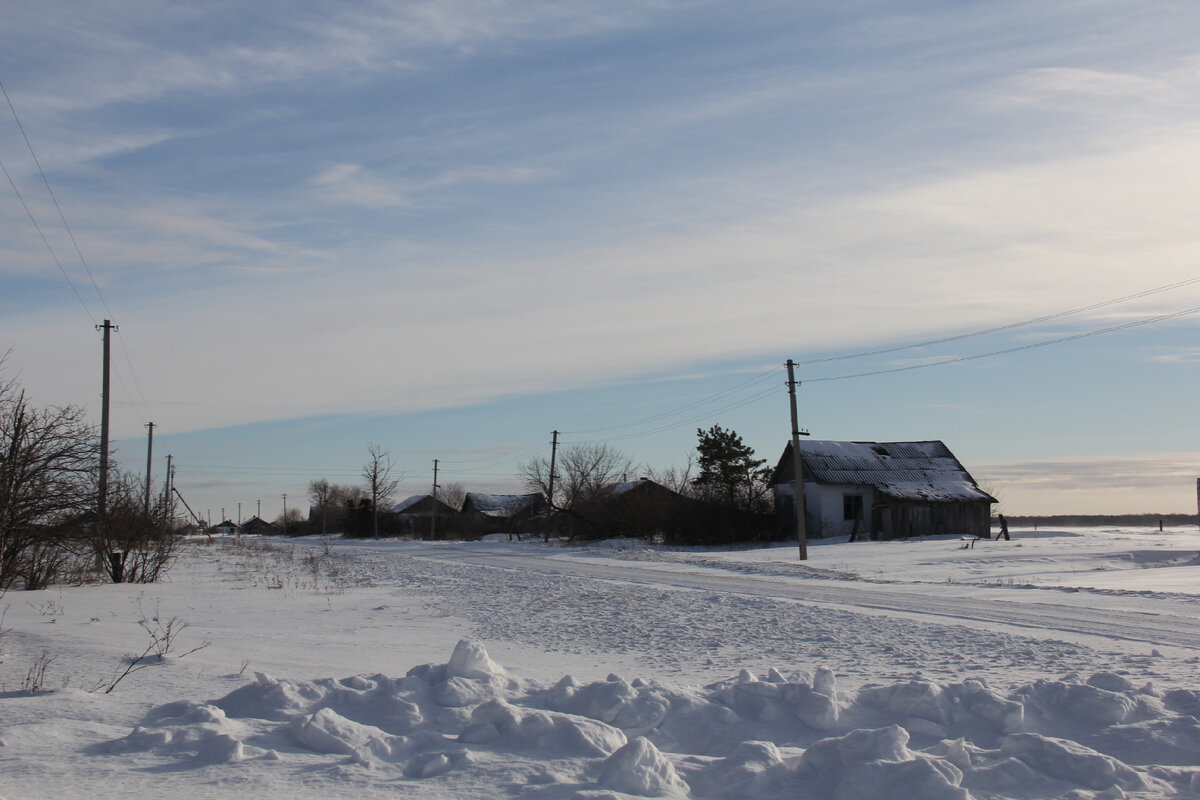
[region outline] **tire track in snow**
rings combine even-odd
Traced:
[[[578,559],[551,558],[535,555],[515,555],[481,552],[450,546],[429,548],[413,555],[423,558],[514,570],[526,570],[546,574],[567,574],[601,580],[652,585],[661,589],[699,590],[885,611],[1083,635],[1200,650],[1200,634],[1195,619],[1064,604],[1015,602],[994,598],[946,597],[908,589],[855,585],[829,579],[779,576],[759,577],[745,573],[721,574],[714,570],[666,570],[623,563],[618,565]]]

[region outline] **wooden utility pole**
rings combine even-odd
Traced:
[[[283,534],[286,538],[287,534],[287,506],[286,504],[287,496],[286,492],[282,494],[283,506]],[[259,517],[259,518],[261,522],[261,517]]]
[[[153,430],[156,426],[154,422],[150,422],[145,425],[148,429],[148,442],[145,495],[145,514],[149,519],[151,504],[151,483]]]
[[[553,499],[557,443],[559,432],[555,429],[552,433],[552,453],[550,463],[547,498],[551,511],[554,508]]]
[[[439,459],[433,459],[434,469],[434,473],[432,489],[432,506],[431,529],[431,539],[436,539],[437,508],[438,472]]]
[[[168,453],[166,472],[164,480],[163,506],[164,524],[168,523],[169,511],[172,505],[171,500],[172,455]]]
[[[798,418],[796,392],[797,383],[794,378],[794,362],[788,358],[787,367],[792,431],[791,435],[794,475],[794,507],[800,560],[807,560],[807,539],[802,457],[799,448],[799,437],[801,433],[798,424]]]
[[[103,536],[105,527],[108,477],[110,381],[110,332],[119,329],[106,318],[101,325],[94,326],[103,333],[102,388],[101,433],[99,461],[99,480],[97,510],[97,534]]]
[[[544,542],[548,543],[550,536],[550,527],[554,522],[554,502],[553,498],[555,474],[557,444],[559,432],[555,429],[552,433],[552,450],[549,473],[547,497],[548,505],[550,510],[548,518],[544,527]]]

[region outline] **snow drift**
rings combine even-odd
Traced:
[[[449,774],[503,770],[508,782],[543,797],[873,798],[1120,798],[1136,792],[1161,797],[1200,791],[1200,692],[1180,690],[1159,694],[1151,684],[1137,687],[1113,672],[1035,681],[1002,696],[980,678],[945,684],[916,680],[842,691],[829,670],[751,673],[696,689],[610,675],[607,680],[581,684],[568,675],[550,687],[508,677],[478,643],[462,641],[446,664],[420,664],[400,679],[380,675],[288,681],[257,673],[253,682],[209,703],[177,702],[156,708],[130,734],[102,745],[107,752],[145,752],[181,766],[227,767],[249,760],[346,769],[368,771],[374,780],[427,781]]]

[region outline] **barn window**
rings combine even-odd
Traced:
[[[847,494],[843,496],[844,520],[847,521],[862,520],[863,516],[863,496],[860,494]]]

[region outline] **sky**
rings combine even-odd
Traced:
[[[0,210],[0,369],[41,405],[81,404],[99,422],[101,338],[94,325],[113,320],[113,452],[122,469],[145,472],[147,422],[154,422],[154,477],[172,455],[178,489],[202,517],[272,517],[304,500],[311,479],[358,484],[370,444],[392,453],[402,495],[428,491],[434,476],[473,491],[520,491],[519,464],[548,454],[553,430],[562,444],[605,443],[650,472],[684,465],[700,428],[731,427],[773,465],[791,434],[784,361],[798,361],[800,423],[814,438],[883,441],[942,439],[1009,514],[1195,512],[1200,461],[1191,402],[1199,384],[1200,190],[1200,7],[1184,2],[753,2],[320,2],[4,2],[0,30]]]

